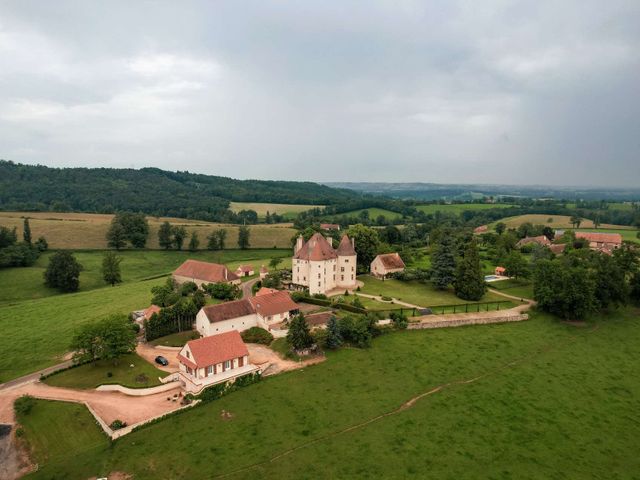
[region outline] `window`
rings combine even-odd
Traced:
[[[186,353],[186,357],[189,358],[190,358],[190,353],[187,349]]]
[[[341,279],[343,282],[344,278],[344,275],[341,275]]]
[[[225,370],[233,368],[231,366],[231,361],[226,361],[225,360],[224,365]]]
[[[321,282],[318,282],[318,287],[321,287]]]
[[[213,365],[212,367],[211,365],[207,367],[207,374],[209,375],[213,374]]]
[[[349,259],[345,259],[345,263],[348,263],[349,261]]]
[[[354,271],[354,267],[352,265],[351,271],[353,272]]]
[[[319,272],[318,274],[318,279],[322,278],[321,277],[321,275]]]
[[[341,267],[341,272],[344,272],[345,270],[345,268],[343,267]]]

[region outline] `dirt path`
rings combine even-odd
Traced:
[[[420,400],[452,387],[468,385],[490,376],[495,375],[521,364],[534,359],[545,353],[557,350],[579,338],[578,336],[572,336],[556,345],[549,344],[530,354],[502,365],[494,369],[483,372],[473,377],[466,379],[456,380],[433,387],[428,390],[409,399],[394,409],[361,422],[324,435],[281,452],[264,461],[255,463],[227,473],[215,476],[212,478],[224,478],[248,471],[267,465],[292,454],[297,451],[340,435],[361,429],[371,424],[391,416],[399,414],[413,407]],[[588,333],[592,333],[598,330],[598,326],[596,326]]]
[[[242,298],[249,298],[253,296],[252,288],[255,283],[261,279],[258,277],[243,283],[242,284],[241,288],[242,292]]]
[[[248,343],[246,344],[249,351],[249,362],[255,365],[262,367],[265,376],[272,375],[286,371],[298,369],[324,361],[325,357],[323,356],[314,357],[310,359],[302,361],[295,361],[281,358],[278,354],[265,345]]]
[[[528,310],[537,304],[534,300],[526,298],[514,296],[500,291],[495,289],[489,288],[488,290],[492,293],[496,294],[509,299],[515,300],[519,302],[526,302],[523,304],[518,306],[511,309],[509,309],[513,311],[517,311],[521,313]]]
[[[148,343],[139,343],[136,348],[136,353],[155,367],[166,372],[173,373],[179,371],[179,363],[177,357],[180,349],[176,347],[175,349],[166,347],[164,348],[158,348],[155,346]],[[155,363],[155,358],[158,356],[162,356],[166,358],[170,364],[166,367]]]
[[[413,308],[420,309],[425,308],[410,303],[404,302],[394,298],[390,301],[383,300],[381,296],[366,294],[360,292],[356,292],[355,295],[376,300],[390,305],[395,305],[393,304],[404,306],[409,308]]]

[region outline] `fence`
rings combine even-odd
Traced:
[[[504,301],[483,302],[460,304],[430,306],[429,308],[433,314],[458,313],[468,313],[506,309],[513,307],[513,302],[506,300]]]

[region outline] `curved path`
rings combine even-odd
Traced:
[[[241,287],[242,293],[242,298],[249,298],[253,296],[252,288],[255,283],[261,279],[257,277],[242,283]]]

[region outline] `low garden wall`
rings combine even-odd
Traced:
[[[131,396],[145,396],[160,393],[178,388],[181,386],[180,382],[173,381],[175,382],[169,382],[158,386],[146,388],[130,388],[115,384],[109,384],[101,385],[95,389],[98,391],[115,391]]]
[[[529,318],[528,314],[512,314],[485,316],[479,316],[476,314],[465,318],[458,315],[451,315],[452,318],[447,319],[446,315],[438,316],[433,316],[428,319],[424,319],[419,322],[409,323],[408,329],[419,329],[442,328],[464,326],[469,325],[488,324],[525,321]]]

